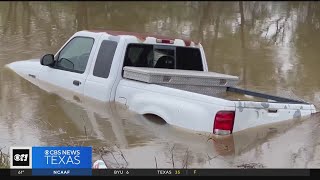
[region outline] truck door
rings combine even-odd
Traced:
[[[114,36],[104,35],[99,41],[97,46],[99,48],[93,57],[92,65],[85,83],[84,92],[85,96],[89,96],[102,101],[108,101],[112,100],[112,90],[115,83],[116,85],[116,81],[119,69],[123,65],[119,63],[122,55],[123,56],[122,52],[118,47],[119,38],[114,38]]]
[[[56,61],[53,67],[45,66],[43,67],[39,78],[43,80],[58,86],[71,90],[80,94],[83,94],[84,88],[84,83],[86,78],[88,74],[89,68],[90,63],[88,63],[92,57],[94,53],[95,49],[94,48],[94,44],[97,38],[88,36],[84,37],[85,36],[73,36],[56,55],[55,58]]]

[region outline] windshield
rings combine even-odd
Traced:
[[[166,46],[157,45],[141,44],[129,44],[127,48],[126,56],[125,57],[124,66],[145,67],[175,69],[192,70],[203,71],[202,59],[200,50],[197,48],[188,47]]]

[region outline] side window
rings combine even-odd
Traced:
[[[56,62],[55,67],[59,69],[80,73],[82,73],[85,71],[88,61],[91,50],[94,43],[94,39],[93,38],[83,37],[75,37],[60,51],[58,59]]]
[[[113,59],[117,46],[117,42],[113,41],[104,40],[101,44],[97,57],[93,72],[93,75],[98,77],[107,78],[108,78],[111,66]]]

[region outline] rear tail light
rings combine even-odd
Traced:
[[[174,44],[174,40],[164,39],[156,39],[156,42],[159,43],[173,44]]]
[[[231,134],[233,130],[234,120],[235,116],[235,112],[233,111],[218,111],[216,115],[214,121],[213,132],[214,134],[223,135]]]

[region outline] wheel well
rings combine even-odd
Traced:
[[[155,114],[149,113],[145,113],[147,114],[143,114],[144,117],[150,121],[158,124],[167,124],[167,122],[161,117]]]

